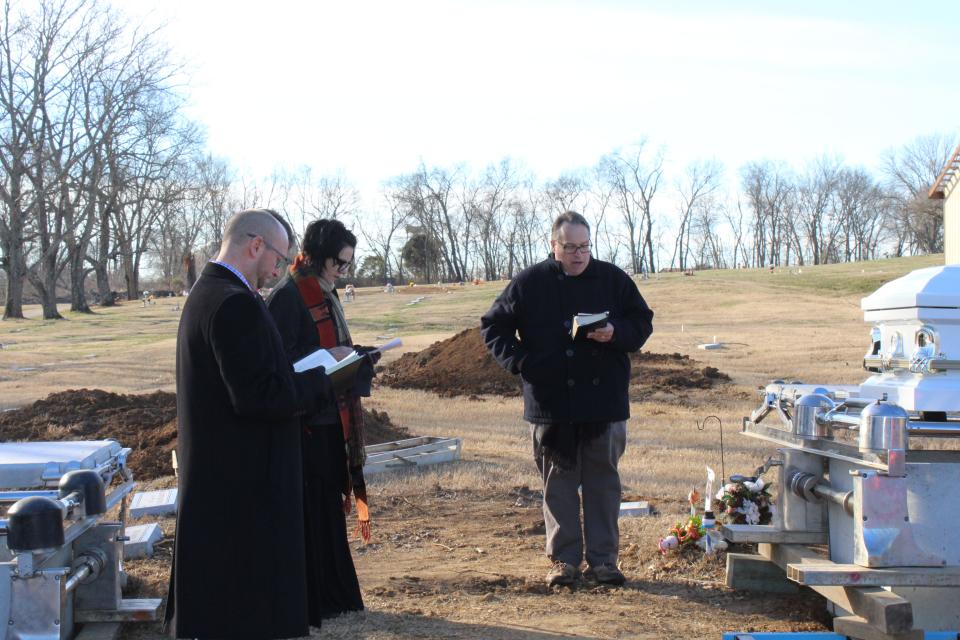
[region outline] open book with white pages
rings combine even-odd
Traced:
[[[326,349],[319,349],[294,363],[294,371],[298,373],[323,366],[328,376],[341,369],[346,368],[362,359],[364,355],[354,351],[339,361]],[[403,341],[399,338],[395,338],[370,352],[383,352],[401,346]]]
[[[361,353],[354,350],[349,354],[338,361],[327,349],[319,349],[294,363],[294,371],[299,373],[313,368],[324,367],[326,375],[330,378],[333,389],[338,390],[352,387],[362,363],[366,357],[372,353],[382,352],[402,345],[401,339],[397,338],[372,350]]]

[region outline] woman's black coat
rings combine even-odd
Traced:
[[[266,639],[304,636],[308,633],[302,486],[300,416],[330,401],[329,379],[316,371],[294,374],[275,325],[262,299],[226,268],[212,263],[206,266],[184,305],[177,340],[177,374],[179,505],[173,565],[166,617],[170,634],[178,638]]]
[[[311,625],[320,626],[321,620],[349,611],[358,611],[365,608],[350,550],[343,510],[343,494],[347,491],[346,478],[347,463],[340,417],[335,404],[303,417],[304,479],[305,483],[306,553],[308,596],[308,607]],[[294,280],[288,274],[271,292],[267,304],[291,361],[295,361],[320,348],[318,331]]]

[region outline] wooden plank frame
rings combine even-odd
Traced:
[[[74,622],[79,623],[118,622],[149,621],[156,621],[160,619],[159,612],[162,602],[160,598],[152,599],[123,599],[116,610],[75,610],[74,615]]]
[[[819,593],[837,606],[861,618],[869,625],[882,633],[892,635],[913,631],[913,611],[911,603],[902,597],[880,587],[823,586],[810,584],[810,588]],[[786,570],[787,566],[809,564],[821,566],[830,562],[826,556],[807,546],[799,545],[761,543],[758,547],[759,553]]]
[[[787,564],[787,577],[805,586],[873,586],[896,587],[904,586],[913,587],[960,587],[960,568],[952,567],[947,568],[925,567],[906,567],[891,569],[862,567],[858,565],[829,563],[825,564],[805,563],[805,564]]]

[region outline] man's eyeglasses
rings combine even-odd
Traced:
[[[291,264],[291,260],[287,257],[285,253],[280,251],[275,247],[269,243],[266,239],[259,235],[250,233],[245,234],[252,239],[259,238],[267,248],[278,255],[277,266],[285,268]]]
[[[342,271],[348,270],[354,261],[350,260],[345,261],[336,256],[331,259],[333,259],[337,270]]]
[[[577,253],[586,254],[590,253],[591,247],[590,243],[587,243],[579,245],[570,243],[562,244],[562,249],[565,254],[572,255]]]

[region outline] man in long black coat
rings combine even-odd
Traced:
[[[206,266],[184,305],[178,333],[176,366],[178,419],[179,505],[174,557],[166,615],[168,630],[174,638],[267,639],[308,635],[299,415],[332,401],[328,378],[320,371],[294,374],[273,321],[257,290],[283,267],[289,247],[287,232],[269,210],[246,210],[229,219],[219,256]]]

